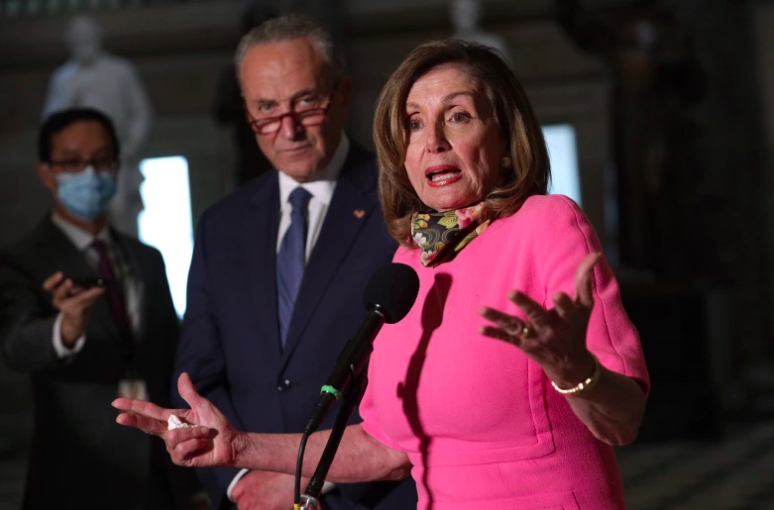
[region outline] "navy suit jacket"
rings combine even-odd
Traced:
[[[277,311],[275,267],[280,205],[278,175],[276,170],[262,175],[204,213],[199,219],[188,283],[187,308],[175,368],[176,376],[186,370],[199,391],[216,405],[238,430],[267,433],[302,433],[325,382],[347,340],[355,333],[366,312],[361,299],[369,278],[380,267],[390,262],[398,244],[388,236],[377,195],[377,171],[374,157],[352,142],[321,230],[306,267],[288,333],[285,350],[281,349]],[[333,509],[370,508],[403,510],[416,507],[416,493],[412,480],[396,483],[383,482],[339,486],[324,498]],[[229,507],[225,492],[238,470],[217,468],[198,470],[215,507]],[[331,428],[336,414],[336,407],[320,430]],[[174,387],[172,396],[178,406],[187,407]]]

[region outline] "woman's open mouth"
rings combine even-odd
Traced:
[[[438,187],[448,185],[461,179],[462,173],[460,169],[449,165],[440,165],[438,166],[431,167],[426,170],[426,177],[428,180],[428,184],[433,187]]]

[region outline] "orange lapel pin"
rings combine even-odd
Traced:
[[[366,212],[362,209],[355,209],[357,210],[353,211],[353,214],[356,218],[361,219],[364,217],[365,213]]]

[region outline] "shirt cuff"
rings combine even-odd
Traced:
[[[61,325],[63,318],[63,314],[60,312],[55,321],[53,328],[53,336],[52,340],[54,349],[58,357],[61,359],[74,355],[81,351],[85,343],[85,334],[81,335],[76,341],[72,348],[65,346],[62,340],[61,333]]]
[[[232,491],[235,486],[239,480],[247,474],[251,470],[247,469],[243,469],[237,473],[237,474],[232,480],[227,488],[226,495],[229,501],[233,503],[237,503],[232,497]]]

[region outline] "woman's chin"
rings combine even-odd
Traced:
[[[435,197],[434,198],[424,202],[426,205],[437,212],[443,212],[461,209],[478,203],[481,199],[476,196],[461,196],[457,196]]]

